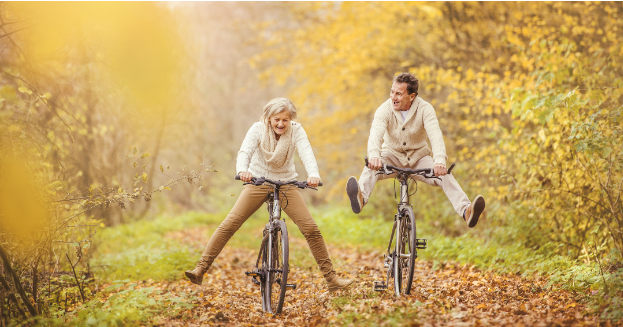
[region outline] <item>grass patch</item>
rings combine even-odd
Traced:
[[[159,316],[171,317],[181,315],[185,315],[184,311],[193,307],[197,298],[194,293],[181,293],[176,295],[153,286],[141,286],[129,280],[114,280],[111,285],[100,291],[88,301],[66,311],[60,307],[52,307],[49,317],[39,317],[31,318],[25,325],[56,326],[125,326],[152,325]]]
[[[162,215],[153,220],[144,220],[104,229],[96,238],[91,265],[95,267],[103,267],[102,271],[97,269],[98,277],[107,280],[119,279],[169,281],[179,279],[182,271],[194,267],[201,255],[203,248],[214,230],[225,218],[226,214],[212,214],[192,212],[173,217]],[[256,214],[248,219],[230,241],[227,246],[253,248],[259,248],[261,229],[265,222],[260,215]],[[207,227],[204,237],[205,241],[203,247],[195,248],[176,239],[165,237],[167,233],[198,227]]]

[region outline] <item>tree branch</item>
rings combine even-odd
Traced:
[[[75,270],[75,266],[80,262],[81,256],[79,256],[78,260],[75,265],[72,263],[67,253],[66,252],[66,256],[71,265],[74,276],[81,295],[83,302],[86,302],[86,299],[80,282],[78,278]]]

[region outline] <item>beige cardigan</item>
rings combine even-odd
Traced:
[[[390,151],[397,156],[403,166],[411,166],[425,156],[433,154],[434,163],[441,163],[445,165],[447,159],[445,145],[434,108],[418,96],[414,99],[404,123],[400,112],[393,109],[391,99],[386,100],[376,111],[373,120],[368,143],[368,158],[381,157],[381,149]],[[432,152],[427,146],[426,141],[427,137],[431,140]]]

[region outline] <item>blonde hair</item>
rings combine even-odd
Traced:
[[[292,120],[297,119],[297,111],[292,101],[287,98],[279,97],[271,100],[264,106],[262,116],[261,114],[260,120],[270,127],[269,119],[273,116],[287,110],[290,114]]]

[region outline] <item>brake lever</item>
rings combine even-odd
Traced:
[[[423,175],[425,178],[430,179],[437,179],[441,180],[441,178],[437,176],[434,175],[434,171],[433,173],[432,171],[430,175]]]
[[[317,191],[319,190],[315,187],[310,187],[308,183],[306,182],[301,182],[300,187],[298,184],[297,186],[302,189],[307,189],[305,188],[312,189]]]
[[[383,164],[383,168],[381,169],[383,169],[385,174],[389,175],[392,173],[387,169],[387,165],[385,164]]]

